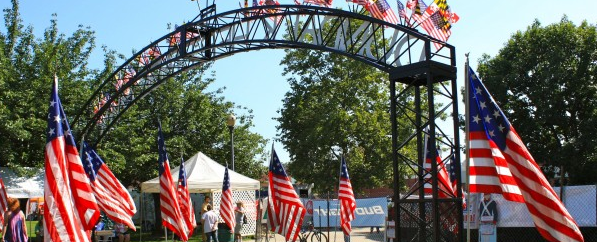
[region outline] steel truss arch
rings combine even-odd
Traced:
[[[281,5],[277,6],[263,6],[234,10],[202,18],[181,26],[150,44],[139,51],[118,68],[105,80],[88,100],[79,113],[91,117],[80,132],[83,136],[94,131],[98,132],[98,143],[128,108],[167,79],[187,70],[237,53],[263,49],[301,48],[331,52],[350,57],[389,73],[394,72],[404,66],[429,62],[438,63],[449,67],[454,54],[454,47],[423,34],[407,26],[395,25],[364,15],[344,10],[302,5]],[[432,43],[440,43],[443,47],[438,51],[431,50]],[[357,21],[361,22],[357,30],[349,27]],[[77,116],[74,120],[75,125],[84,117]]]
[[[82,124],[78,137],[93,137],[98,144],[125,112],[139,100],[159,86],[166,80],[190,69],[200,67],[207,63],[239,53],[263,49],[284,49],[293,48],[308,49],[340,54],[372,66],[389,74],[390,89],[392,148],[394,179],[394,199],[397,209],[394,219],[397,223],[396,237],[409,241],[462,241],[463,237],[459,231],[463,231],[462,218],[462,194],[440,197],[438,190],[438,168],[425,169],[422,135],[424,128],[429,127],[428,135],[432,141],[444,142],[442,148],[459,150],[455,47],[421,33],[407,26],[391,24],[362,14],[336,9],[304,5],[263,6],[239,9],[212,15],[215,11],[215,4],[212,10],[204,12],[194,20],[177,28],[140,50],[114,71],[108,79],[104,80],[75,117],[73,125]],[[397,184],[404,184],[404,173],[398,169],[400,163],[411,168],[416,182],[410,186],[406,194],[401,194]],[[442,115],[447,116],[451,108],[454,137],[450,137],[435,122]],[[411,121],[407,134],[397,126],[399,115]],[[400,152],[413,142],[417,148],[417,157],[412,157]],[[435,192],[430,199],[423,192],[425,185],[432,186]],[[447,105],[434,102],[436,96],[448,101]],[[403,101],[414,102],[415,109],[410,109]],[[459,219],[456,225],[448,219],[455,216]],[[452,226],[451,231],[445,232],[446,225]],[[460,160],[459,152],[455,152],[456,159]],[[431,166],[436,168],[437,162],[433,161]],[[456,174],[460,181],[459,166]],[[439,44],[440,48],[436,50],[434,44]],[[457,190],[462,191],[459,184]]]

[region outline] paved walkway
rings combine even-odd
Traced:
[[[371,234],[369,226],[365,228],[353,228],[351,235],[350,242],[382,242],[384,239],[384,232],[383,228],[380,228],[380,232],[375,231]],[[329,231],[329,237],[327,242],[344,242],[343,234],[342,231]],[[273,237],[270,233],[270,240],[261,240],[261,242],[286,242],[283,236],[277,234]],[[307,242],[318,242],[308,237]],[[323,230],[324,235],[328,238],[328,232]],[[320,242],[326,242],[325,240]]]

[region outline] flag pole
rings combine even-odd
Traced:
[[[470,222],[471,218],[470,213],[472,211],[470,208],[471,204],[470,199],[470,154],[469,129],[470,129],[469,125],[469,121],[470,117],[469,116],[470,112],[469,95],[470,84],[469,77],[469,53],[466,53],[465,56],[466,57],[465,64],[465,121],[465,146],[466,168],[466,177],[467,193],[466,198],[467,206],[466,211],[467,209],[467,242],[471,242],[470,226]]]
[[[341,180],[340,175],[341,177],[342,167],[342,161],[344,158],[344,154],[343,152],[340,158],[341,159],[340,161],[338,181],[337,192],[337,199],[338,201],[336,211],[338,211],[340,210],[339,189]],[[338,228],[341,228],[341,221],[340,219],[342,215],[339,215],[337,219]],[[334,241],[336,241],[336,235],[337,233],[335,229],[334,237]],[[343,231],[342,232],[343,234]],[[343,235],[344,237],[344,234]]]

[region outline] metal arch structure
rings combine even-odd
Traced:
[[[109,78],[104,80],[82,108],[73,123],[84,123],[78,137],[93,137],[98,144],[130,107],[168,79],[188,70],[200,67],[204,64],[242,52],[264,49],[307,49],[337,53],[370,65],[389,74],[394,183],[404,184],[405,171],[398,169],[399,163],[408,165],[412,170],[407,174],[414,174],[415,183],[409,187],[408,192],[401,195],[398,185],[394,187],[396,210],[394,221],[397,221],[396,237],[403,241],[462,241],[462,193],[451,197],[441,196],[438,192],[438,164],[433,160],[431,169],[425,169],[422,145],[422,131],[427,126],[432,141],[443,141],[448,148],[459,150],[457,106],[455,48],[406,26],[393,24],[357,13],[336,9],[305,5],[288,5],[262,6],[238,9],[217,14],[213,5],[204,9],[194,20],[179,27],[142,49],[113,72]],[[436,124],[436,119],[450,108],[453,110],[454,142],[445,142],[451,139]],[[396,126],[399,117],[406,117],[413,124],[405,131]],[[402,152],[415,141],[418,152],[417,157],[410,157]],[[425,195],[423,190],[425,183],[435,188],[431,197]],[[448,101],[444,108],[433,101],[436,96]],[[457,216],[459,222],[454,225],[449,216]],[[415,104],[414,110],[407,103]]]

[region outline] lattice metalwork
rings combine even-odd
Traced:
[[[456,76],[455,68],[430,65],[426,67],[414,68],[409,73],[399,72],[391,74],[391,108],[394,156],[394,172],[401,175],[395,177],[395,184],[405,184],[409,189],[401,194],[395,194],[394,200],[397,207],[396,222],[397,229],[396,234],[400,241],[462,241],[462,190],[459,182],[455,188],[456,194],[445,193],[440,188],[439,169],[449,169],[450,158],[454,155],[456,162],[460,160]],[[426,167],[424,134],[442,151],[438,153],[442,161],[430,158]],[[456,178],[460,182],[460,162],[454,167]],[[448,125],[438,125],[440,118],[446,118]],[[417,154],[408,154],[405,150],[413,148],[417,150]],[[396,127],[398,119],[402,120],[400,128]],[[425,192],[426,185],[431,192]],[[404,126],[404,122],[411,125]]]
[[[277,6],[262,6],[235,10],[211,16],[204,14],[202,18],[183,25],[142,49],[124,63],[106,80],[102,83],[79,113],[88,117],[75,117],[75,126],[79,118],[84,119],[90,117],[84,128],[77,128],[82,134],[78,137],[97,131],[96,142],[100,141],[128,108],[167,79],[191,68],[196,68],[205,63],[241,52],[261,49],[304,48],[338,53],[358,60],[390,73],[403,67],[415,64],[432,62],[450,65],[454,55],[454,48],[444,43],[439,50],[431,49],[431,43],[439,42],[411,28],[400,25],[395,25],[364,15],[337,9],[300,5],[281,5]],[[357,30],[350,27],[360,21]]]
[[[242,201],[245,205],[247,220],[248,224],[244,224],[241,230],[241,233],[243,236],[248,235],[254,235],[257,228],[256,218],[257,216],[257,206],[254,191],[232,191],[232,197],[234,202]],[[219,212],[222,192],[212,192],[212,200],[214,211]],[[219,221],[222,224],[224,222],[220,216]]]

